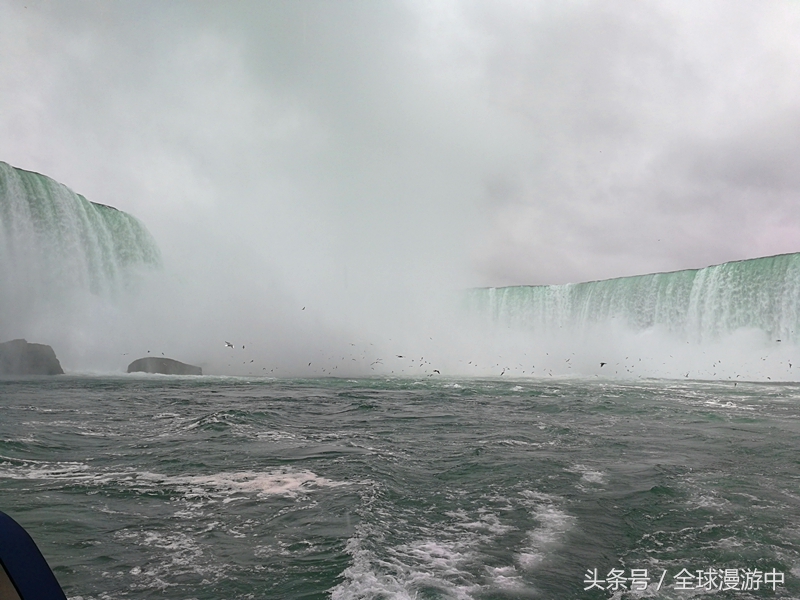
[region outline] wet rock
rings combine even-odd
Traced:
[[[165,374],[172,375],[202,375],[202,368],[181,362],[173,359],[161,357],[144,357],[134,361],[128,366],[127,373],[139,372]]]
[[[27,375],[56,375],[65,373],[51,346],[42,344],[29,343],[24,339],[17,339],[0,344],[0,375],[22,376]]]

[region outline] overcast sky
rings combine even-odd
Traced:
[[[404,289],[457,289],[474,286],[561,283],[696,267],[800,249],[800,2],[615,1],[611,2],[489,1],[104,2],[0,0],[0,160],[51,176],[91,200],[120,208],[142,219],[162,247],[167,263],[207,277],[250,278],[292,302],[351,302],[354,294],[382,296]]]
[[[93,200],[117,206],[141,218],[161,241],[191,211],[186,233],[207,220],[231,230],[279,276],[305,268],[313,278],[337,267],[379,277],[387,260],[416,277],[422,262],[452,272],[463,285],[558,283],[688,267],[798,250],[800,215],[800,6],[795,2],[394,2],[19,2],[0,3],[0,157],[10,164],[48,174]]]

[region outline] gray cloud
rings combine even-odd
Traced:
[[[475,5],[470,24],[484,35],[483,79],[494,103],[518,116],[517,125],[531,139],[529,153],[519,152],[516,178],[527,182],[515,209],[499,210],[483,254],[483,274],[498,283],[570,281],[701,266],[715,262],[797,250],[789,234],[768,242],[776,214],[787,214],[796,189],[793,138],[797,112],[796,59],[798,11],[791,5],[707,5],[640,3],[609,4],[506,5],[506,10],[485,10],[484,5]],[[796,227],[794,210],[787,226]]]

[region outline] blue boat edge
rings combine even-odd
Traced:
[[[28,532],[11,517],[0,511],[0,570],[0,598],[11,600],[67,600],[65,595],[55,576],[38,547]]]

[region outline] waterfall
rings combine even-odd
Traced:
[[[158,268],[161,262],[159,250],[148,230],[134,217],[112,207],[91,202],[50,178],[40,174],[16,168],[0,161],[0,327],[0,333],[6,333],[8,326],[30,318],[38,312],[57,312],[59,300],[82,293],[105,298],[113,298],[125,292],[135,283],[137,275],[144,269]]]
[[[494,325],[543,334],[559,330],[584,331],[596,325],[616,323],[634,331],[658,328],[678,338],[693,342],[715,341],[741,328],[761,330],[771,338],[797,343],[800,338],[800,252],[727,263],[700,269],[661,273],[555,286],[519,286],[468,290],[465,300],[469,312]]]

